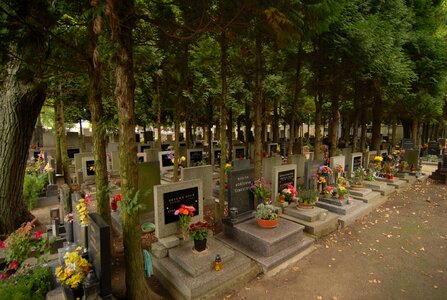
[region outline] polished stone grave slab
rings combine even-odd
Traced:
[[[289,220],[300,224],[306,227],[305,228],[304,231],[310,234],[320,237],[328,234],[334,231],[338,228],[338,215],[334,213],[330,212],[325,209],[317,207],[310,209],[298,208],[294,206],[290,206],[285,208],[282,217]]]
[[[192,252],[193,242],[189,241],[184,243],[178,247],[170,249],[168,256],[160,259],[153,258],[154,273],[163,285],[169,292],[174,299],[196,299],[213,298],[217,294],[227,289],[242,285],[255,278],[262,270],[258,264],[246,256],[232,249],[220,241],[213,238],[208,241],[208,249],[203,253],[195,254]],[[221,271],[214,271],[212,267],[217,254],[223,256],[222,260],[223,268]]]
[[[373,190],[373,191],[380,192],[382,196],[388,196],[395,192],[396,192],[395,187],[393,187],[389,186],[386,182],[380,181],[363,181],[363,185],[367,188],[369,188]]]
[[[350,193],[350,197],[354,198],[355,199],[360,200],[366,203],[368,203],[372,201],[374,199],[381,196],[382,195],[378,192],[376,192],[369,188],[349,188]]]

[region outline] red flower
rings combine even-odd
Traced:
[[[117,201],[118,202],[122,200],[122,194],[116,194],[114,198],[116,202]]]
[[[14,261],[10,263],[8,267],[8,270],[12,270],[17,268],[20,264],[18,261]]]
[[[5,272],[6,273],[2,273],[0,276],[0,279],[4,281],[4,280],[8,279],[9,275]]]
[[[38,147],[36,145],[32,145],[31,147],[32,149],[36,149]]]
[[[0,249],[3,248],[5,248],[5,245],[3,241],[0,241]]]
[[[91,195],[87,194],[86,194],[84,198],[85,199],[85,203],[88,205],[91,201]]]
[[[42,230],[38,230],[35,234],[35,238],[38,239],[40,239],[43,233],[43,231]]]

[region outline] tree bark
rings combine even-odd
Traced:
[[[361,117],[360,121],[361,125],[361,133],[360,148],[360,152],[364,153],[366,149],[367,139],[367,134],[366,119],[365,121],[366,117],[365,114],[367,113],[363,110],[361,113]]]
[[[134,0],[106,0],[106,11],[112,31],[112,38],[116,44],[116,68],[115,72],[116,84],[114,93],[117,101],[119,124],[119,133],[121,189],[124,199],[132,199],[138,187],[137,150],[135,131],[134,93],[135,83],[133,69],[133,51],[132,32],[135,25],[134,21]],[[143,258],[141,244],[141,231],[137,212],[130,213],[123,209],[121,215],[126,266],[126,287],[127,299],[134,300],[160,298],[149,289],[145,279]]]
[[[79,119],[79,127],[80,133],[79,138],[80,148],[80,152],[82,153],[86,151],[85,142],[84,133],[83,135],[82,119]]]
[[[220,130],[219,136],[220,136],[221,151],[220,168],[220,182],[219,199],[219,203],[217,209],[216,220],[217,224],[221,224],[221,220],[222,220],[224,216],[225,198],[225,192],[226,178],[225,167],[227,154],[226,143],[226,138],[225,130],[227,123],[227,105],[226,107],[228,89],[227,82],[227,69],[228,65],[227,58],[227,47],[228,49],[226,32],[222,31],[220,38],[221,58],[221,87],[222,89],[220,101],[220,120],[219,124]]]
[[[156,75],[156,91],[157,111],[157,133],[156,147],[157,149],[161,149],[161,138],[162,140],[161,134],[162,136],[161,129],[161,108],[160,89],[160,77],[157,73]]]
[[[355,152],[358,147],[358,135],[359,119],[358,114],[356,114],[353,126],[353,132],[352,143],[352,147],[351,149],[353,153]],[[349,132],[349,129],[346,130]]]
[[[62,97],[61,93],[61,87],[59,87],[59,93],[58,98],[57,96],[55,100],[56,110],[56,120],[57,134],[59,143],[58,148],[59,146],[59,152],[61,156],[63,174],[64,176],[64,181],[71,189],[71,181],[70,170],[69,165],[70,167],[70,161],[68,157],[66,142],[66,135],[65,130],[64,115],[63,102],[61,98]]]
[[[18,57],[14,56],[9,58],[0,75],[1,81],[0,106],[2,110],[0,117],[0,172],[3,176],[0,176],[0,234],[9,234],[17,228],[25,221],[29,221],[32,217],[27,208],[23,200],[23,182],[30,143],[38,116],[46,97],[46,86],[34,77],[27,76],[28,81],[20,81],[23,61]],[[16,48],[12,46],[10,48],[11,53],[16,53]]]
[[[301,90],[301,79],[302,57],[302,44],[300,41],[296,55],[295,79],[295,82],[293,98],[292,111],[296,111],[297,110],[299,94]],[[291,156],[293,155],[293,151],[294,139],[296,135],[295,127],[295,117],[292,113],[290,124],[290,133],[288,157],[288,163],[291,163]],[[301,151],[301,149],[298,150]]]
[[[396,147],[397,143],[397,123],[395,122],[393,122],[392,127],[392,136],[391,143],[393,150]]]
[[[332,119],[329,124],[329,131],[330,151],[330,157],[335,156],[338,144],[337,141],[337,132],[339,125],[340,116],[339,109],[339,102],[338,98],[334,98],[331,104],[332,118]]]
[[[314,160],[316,160],[320,159],[321,145],[321,140],[322,136],[321,132],[322,114],[322,102],[323,104],[322,96],[319,92],[317,96],[316,94],[314,99],[315,103],[315,134],[314,155]]]
[[[378,89],[375,94],[372,115],[372,140],[371,144],[372,146],[372,150],[380,150],[381,140],[382,142],[381,135],[381,125],[383,108],[382,107],[382,98]],[[363,148],[362,151],[364,151]]]
[[[99,15],[95,20],[90,22],[88,26],[88,33],[87,60],[89,81],[88,98],[92,124],[95,167],[96,198],[97,202],[97,212],[108,225],[111,226],[111,218],[109,200],[106,151],[107,137],[103,124],[104,111],[102,102],[101,85],[101,63],[97,46],[99,35],[101,30],[100,26],[101,22]]]
[[[259,32],[256,36],[255,45],[255,67],[256,65],[255,82],[254,108],[255,114],[255,141],[254,164],[254,175],[256,179],[261,178],[262,174],[262,156],[261,158],[262,150],[262,117],[263,102],[262,87],[262,46],[261,35]]]

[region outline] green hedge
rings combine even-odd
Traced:
[[[23,192],[23,198],[27,204],[29,211],[35,208],[37,204],[37,200],[39,196],[44,190],[44,189],[48,184],[48,174],[46,173],[37,175],[33,174],[25,174]]]
[[[4,281],[0,283],[0,299],[17,300],[41,300],[45,299],[46,295],[50,288],[50,284],[53,280],[52,271],[48,268],[37,268],[32,270],[28,273],[11,277]]]

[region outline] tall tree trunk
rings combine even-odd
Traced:
[[[358,147],[358,132],[359,122],[359,118],[358,114],[356,114],[353,126],[353,130],[352,145],[352,149],[351,147],[352,152],[355,152]],[[349,129],[346,130],[349,132]]]
[[[186,117],[185,124],[185,140],[187,149],[192,148],[191,128],[192,128],[191,122],[189,118],[190,117]]]
[[[278,143],[279,139],[279,124],[278,103],[278,99],[276,96],[274,99],[273,109],[273,113],[272,132],[273,136],[272,137],[272,142],[277,143]]]
[[[221,224],[221,220],[222,220],[224,216],[225,198],[225,187],[226,181],[225,166],[226,162],[225,159],[227,156],[225,127],[227,122],[227,108],[226,106],[228,89],[227,82],[227,69],[228,65],[227,58],[227,48],[228,50],[226,31],[224,30],[221,34],[219,42],[220,42],[221,54],[221,87],[222,89],[220,101],[220,123],[219,121],[220,133],[221,154],[220,165],[220,182],[219,199],[219,203],[217,209],[216,220],[217,224]]]
[[[116,43],[116,84],[114,93],[117,101],[119,124],[119,133],[121,189],[124,199],[132,199],[138,187],[137,152],[135,133],[134,95],[135,83],[133,69],[133,53],[132,32],[135,25],[134,20],[134,0],[106,0],[106,10],[112,30],[112,38]],[[150,299],[159,298],[149,288],[146,282],[144,272],[144,265],[141,244],[141,235],[138,212],[122,209],[121,216],[126,266],[126,291],[128,300]]]
[[[262,174],[262,156],[261,158],[262,150],[262,117],[263,108],[262,81],[262,46],[261,35],[259,32],[256,36],[255,45],[255,65],[256,69],[255,78],[255,91],[254,100],[255,122],[255,137],[254,168],[254,172],[255,178],[261,178]]]
[[[366,112],[363,110],[362,109],[360,121],[361,123],[361,133],[360,148],[360,152],[362,152],[362,153],[366,151],[367,139],[367,132],[366,119],[366,115],[365,117]]]
[[[415,140],[416,144],[416,148],[419,149],[420,142],[419,133],[419,122],[417,118],[414,118],[412,124],[412,138]]]
[[[322,99],[322,95],[318,93],[318,95],[315,95],[314,101],[315,103],[315,134],[314,155],[314,160],[316,160],[320,159],[321,145],[321,140],[322,136],[321,132],[322,116],[322,105],[323,101]]]
[[[179,150],[180,129],[179,113],[179,109],[176,109],[175,115],[174,118],[174,133],[175,137],[174,144],[174,168],[172,182],[177,182],[179,178],[178,177],[179,163],[179,159],[181,156]],[[181,91],[179,91],[177,99],[177,103],[176,107],[178,108],[180,106],[179,104],[181,97]]]
[[[97,211],[104,221],[111,226],[111,218],[109,200],[106,151],[107,139],[103,120],[104,114],[101,91],[101,63],[97,46],[99,35],[101,31],[101,19],[98,15],[95,20],[89,23],[88,30],[88,44],[87,49],[89,82],[88,97],[89,106],[91,114],[91,118],[93,135],[93,151],[95,162],[95,177],[96,189]],[[98,10],[98,7],[93,8]]]
[[[298,100],[301,89],[302,84],[301,83],[301,79],[302,57],[302,44],[300,41],[296,55],[295,79],[295,82],[293,98],[292,111],[296,111],[299,104]],[[293,154],[293,150],[294,140],[296,135],[295,124],[295,117],[292,113],[290,124],[290,134],[288,154],[288,163],[291,163],[291,157]],[[298,150],[301,152],[301,149]]]
[[[339,109],[339,102],[338,98],[334,98],[331,104],[332,116],[333,116],[331,121],[330,119],[329,128],[329,134],[328,132],[330,143],[330,157],[335,156],[337,148],[338,143],[337,142],[337,133],[339,125],[340,116]]]
[[[382,98],[380,94],[380,91],[377,90],[375,95],[374,100],[372,115],[372,140],[371,144],[373,150],[380,150],[381,140],[382,142],[381,133],[381,125],[383,108],[382,107]]]
[[[27,81],[20,81],[21,75],[19,75],[22,70],[23,62],[20,58],[10,57],[10,61],[5,65],[1,72],[1,81],[0,106],[2,109],[0,116],[0,158],[0,179],[0,234],[6,234],[10,233],[20,226],[20,224],[32,218],[23,200],[23,184],[28,152],[36,121],[46,97],[46,86],[34,78],[29,76]],[[16,53],[15,47],[10,47],[11,53]]]
[[[67,185],[71,187],[70,165],[70,161],[68,157],[66,142],[66,135],[65,130],[64,115],[63,102],[61,98],[61,88],[59,85],[59,96],[55,98],[56,112],[56,122],[57,134],[59,143],[58,147],[60,152],[64,177],[64,181]]]
[[[293,147],[295,136],[295,120],[294,116],[291,117],[290,126],[290,136],[288,144],[288,149],[287,158],[289,159],[286,161],[290,164],[292,163]]]
[[[395,122],[393,122],[392,127],[392,136],[391,143],[393,150],[396,147],[397,143],[397,123]]]
[[[212,150],[212,136],[213,116],[213,105],[212,100],[213,99],[209,98],[207,100],[208,123],[207,128],[206,127],[207,133],[207,138],[206,140],[209,148],[208,159],[208,163],[211,164]]]
[[[251,125],[250,110],[250,106],[248,101],[245,101],[244,114],[245,135],[245,147],[247,151],[247,157],[250,157],[248,158],[253,159],[250,154],[252,152],[250,151],[251,145],[250,141],[251,135],[251,129],[252,123]]]
[[[412,120],[410,119],[402,119],[400,120],[403,127],[403,138],[411,138],[411,128]]]
[[[157,111],[157,133],[156,147],[157,149],[161,149],[161,138],[162,140],[161,133],[161,107],[160,88],[160,77],[157,73],[156,75],[156,91]]]
[[[227,156],[227,160],[231,161],[232,160],[233,146],[233,112],[231,108],[229,108],[228,111],[228,116],[227,135],[228,147]]]

